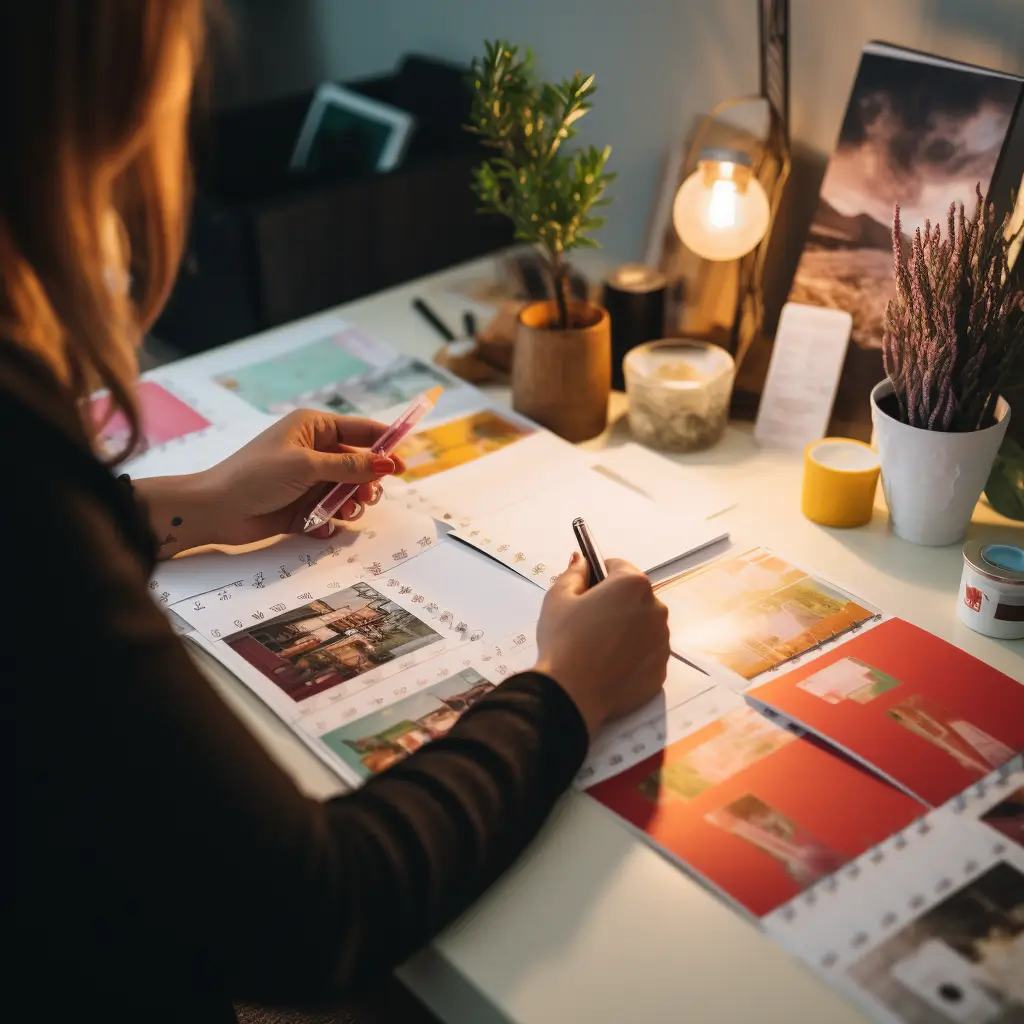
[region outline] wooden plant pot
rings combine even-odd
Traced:
[[[553,301],[531,303],[520,312],[513,358],[512,387],[514,409],[572,443],[594,438],[605,429],[611,384],[611,344],[609,315],[602,307],[582,302],[570,302],[570,321],[582,325],[565,330],[553,329],[550,325],[557,321],[557,304]]]

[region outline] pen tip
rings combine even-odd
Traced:
[[[436,404],[443,391],[443,386],[438,385],[432,388],[425,393],[424,398],[433,404]]]

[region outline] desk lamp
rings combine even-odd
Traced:
[[[690,147],[685,166],[692,170],[677,192],[673,207],[673,224],[684,245],[700,257],[713,261],[739,260],[739,290],[727,348],[739,360],[763,323],[763,275],[770,233],[790,168],[788,54],[789,0],[758,0],[760,48],[760,91],[756,94],[721,102],[701,124]],[[749,104],[759,104],[767,108],[767,130],[762,140],[754,140],[749,151],[737,148],[706,148],[705,143],[717,119],[728,110]]]

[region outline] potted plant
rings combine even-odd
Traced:
[[[1009,424],[1010,409],[1004,393],[1024,375],[1024,291],[1020,261],[1012,262],[1009,254],[1019,234],[996,222],[993,208],[982,196],[979,186],[974,216],[966,220],[963,204],[950,206],[945,239],[939,225],[915,230],[907,259],[898,206],[894,213],[893,239],[897,294],[888,305],[881,347],[887,377],[872,390],[871,402],[885,494],[894,532],[919,545],[948,545],[962,540]]]
[[[527,305],[519,315],[512,369],[513,405],[519,411],[573,442],[599,435],[606,425],[611,379],[610,327],[607,312],[596,305],[570,299],[567,254],[576,248],[597,246],[590,234],[605,222],[592,211],[608,202],[605,189],[614,176],[604,170],[611,148],[585,147],[568,153],[565,143],[577,133],[576,122],[590,110],[595,78],[578,73],[559,84],[537,82],[531,56],[504,42],[487,42],[484,56],[472,63],[471,80],[473,95],[469,128],[496,154],[475,169],[473,186],[484,211],[502,214],[512,221],[516,239],[535,245],[543,255],[554,299]]]

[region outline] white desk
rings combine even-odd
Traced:
[[[574,793],[563,802],[543,834],[512,871],[455,925],[403,969],[402,978],[444,1021],[483,1024],[494,1021],[618,1024],[622,1022],[703,1021],[862,1022],[862,1015],[720,901],[636,839],[588,798]],[[960,548],[932,549],[912,546],[889,534],[881,497],[871,525],[854,531],[825,530],[804,520],[799,511],[801,458],[757,450],[747,426],[731,426],[722,442],[706,453],[680,457],[738,496],[741,503],[724,517],[732,534],[767,544],[870,601],[933,632],[1024,683],[1024,642],[996,642],[967,630],[955,617],[955,597],[961,569]],[[430,359],[440,341],[409,305],[415,295],[427,297],[455,328],[465,304],[447,294],[453,283],[489,274],[490,263],[481,261],[338,308],[341,316],[409,353]],[[236,681],[211,662],[205,665],[216,685],[306,791],[319,798],[339,792],[341,783]],[[1024,544],[1024,530],[979,505],[973,529],[1000,540]],[[614,395],[610,431],[587,447],[619,444],[628,439],[624,395]]]

